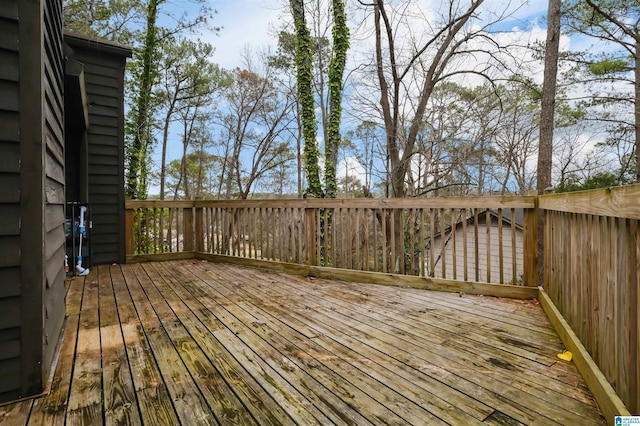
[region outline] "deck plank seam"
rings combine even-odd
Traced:
[[[372,376],[371,379],[375,381],[376,382],[380,383],[381,386],[387,387],[387,385],[381,382]],[[266,313],[271,319],[273,321],[278,321],[276,317],[268,313]],[[224,277],[221,278],[223,278],[221,284],[221,285],[225,286],[224,281]],[[389,388],[392,392],[397,393],[394,389]],[[404,398],[402,395],[398,394],[400,397]],[[409,401],[407,402],[414,403],[413,401]],[[232,292],[235,289],[231,289]],[[397,413],[395,414],[402,415],[398,413]],[[367,373],[363,371],[363,373],[365,373],[366,374]],[[358,386],[356,385],[354,384],[354,386]],[[294,342],[289,341],[292,343]],[[258,308],[257,305],[256,308]]]
[[[282,296],[282,295],[283,294],[279,295]],[[272,296],[274,295],[269,295]],[[276,296],[276,298],[277,298],[277,297]]]

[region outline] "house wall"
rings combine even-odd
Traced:
[[[124,79],[124,70],[126,58],[131,52],[115,53],[107,46],[103,48],[99,44],[67,36],[64,40],[71,46],[73,59],[83,63],[85,84],[88,105],[89,125],[87,132],[88,150],[88,201],[91,207],[92,225],[92,260],[93,264],[120,262],[125,262],[124,243]]]
[[[0,141],[0,271],[0,402],[41,392],[47,378],[64,319],[64,167],[62,89],[63,80],[62,57],[61,0],[35,1],[3,0],[0,4]]]
[[[20,387],[21,324],[20,319],[21,292],[20,271],[21,262],[20,253],[20,236],[21,216],[20,193],[20,126],[19,41],[18,0],[8,0],[0,2],[0,66],[0,150],[0,185],[3,189],[0,193],[0,401],[6,400],[19,393]]]
[[[500,283],[500,269],[499,252],[500,248],[499,229],[495,223],[489,229],[489,235],[487,235],[487,226],[483,223],[478,225],[478,269],[480,282]],[[516,248],[515,253],[517,282],[513,283],[513,265],[512,232],[510,226],[503,224],[502,237],[504,284],[517,284],[521,281],[524,270],[523,259],[524,254],[523,247],[523,232],[520,228],[515,229]],[[464,280],[464,234],[462,226],[457,226],[455,234],[455,255],[456,279]],[[475,280],[476,257],[475,252],[475,233],[473,225],[468,225],[466,230],[467,258],[467,273],[469,279]],[[454,239],[450,238],[446,243],[444,255],[445,259],[445,278],[454,279]],[[437,236],[434,240],[434,260],[442,255],[442,236]],[[434,269],[435,277],[442,278],[442,261],[440,258]],[[430,263],[430,251],[426,250],[425,265],[428,270]],[[487,266],[487,253],[490,253],[490,270]],[[489,252],[487,252],[487,239],[489,243]],[[488,279],[488,269],[490,273],[490,279]],[[448,232],[444,237],[448,239]]]
[[[62,1],[46,1],[44,8],[44,48],[43,52],[44,70],[44,169],[45,188],[44,237],[45,244],[44,261],[45,282],[43,299],[44,305],[43,368],[46,375],[52,362],[65,316],[65,272],[64,267],[65,245],[65,236],[64,229],[65,215],[64,106],[63,96],[64,88],[64,64],[62,30]]]

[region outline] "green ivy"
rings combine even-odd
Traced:
[[[158,6],[164,0],[150,0],[147,12],[146,30],[143,47],[136,60],[140,68],[139,73],[135,73],[136,83],[135,106],[131,112],[127,130],[133,135],[133,141],[128,151],[128,172],[126,188],[126,195],[132,199],[146,199],[147,194],[148,166],[148,152],[151,142],[151,134],[153,110],[153,85],[158,73],[158,27],[156,23],[158,12]]]
[[[336,173],[338,150],[341,140],[340,127],[342,108],[343,75],[346,63],[346,53],[349,47],[349,31],[346,20],[345,6],[343,0],[333,0],[332,5],[333,16],[334,22],[332,30],[333,42],[333,54],[328,73],[329,97],[329,106],[330,108],[327,129],[327,139],[325,143],[326,168],[325,177],[327,197],[335,198],[337,191],[337,178]]]
[[[316,139],[317,131],[317,125],[315,111],[315,101],[313,93],[312,54],[312,42],[310,33],[307,27],[304,12],[304,5],[302,0],[291,0],[290,2],[296,33],[296,56],[295,61],[297,72],[297,81],[304,141],[304,156],[308,185],[307,194],[321,198],[322,192],[318,162],[319,152]]]

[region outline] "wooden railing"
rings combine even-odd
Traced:
[[[374,200],[337,200],[317,199],[295,200],[198,201],[128,201],[126,205],[128,259],[158,259],[160,254],[172,253],[177,257],[187,257],[194,252],[352,270],[391,273],[452,280],[536,286],[535,252],[527,253],[523,247],[535,247],[535,197],[488,197],[484,198],[441,198]]]
[[[406,277],[402,285],[426,282],[447,284],[447,291],[467,291],[512,297],[538,297],[568,348],[577,351],[574,360],[607,416],[625,412],[624,403],[632,413],[640,414],[640,328],[640,227],[640,185],[568,194],[505,198],[491,197],[487,198],[360,200],[328,200],[324,199],[251,201],[127,201],[126,206],[127,230],[127,257],[129,261],[212,256],[252,264],[298,265],[318,275],[324,271],[344,271],[337,277],[344,278],[349,272],[355,280],[366,279],[369,272],[381,272],[371,282],[395,284],[398,276]],[[538,210],[544,216],[544,290],[537,291],[538,224]],[[450,285],[457,282],[466,283],[465,287]],[[498,286],[480,283],[505,284]],[[530,286],[514,287],[506,284]]]
[[[600,370],[632,413],[640,414],[640,337],[639,319],[640,315],[640,230],[638,223],[640,216],[640,184],[626,187],[564,194],[552,194],[539,197],[539,206],[545,217],[544,276],[544,287],[550,298],[588,351]]]

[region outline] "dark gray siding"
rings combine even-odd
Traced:
[[[0,265],[0,402],[19,395],[21,386],[20,369],[21,342],[20,313],[21,294],[20,271],[20,234],[21,214],[19,189],[20,181],[20,165],[19,62],[18,21],[18,0],[7,0],[0,3],[0,118],[0,189]]]
[[[64,166],[62,42],[61,16],[62,0],[33,1],[3,0],[0,4],[0,281],[0,402],[40,393],[47,378],[64,319],[64,233],[62,220],[64,216]]]
[[[124,94],[124,69],[126,57],[120,54],[115,54],[94,45],[90,50],[81,43],[66,38],[73,50],[73,59],[84,63],[84,74],[89,116],[89,125],[87,133],[88,145],[88,193],[93,225],[92,234],[92,243],[93,263],[125,262],[124,250],[124,114],[123,110]]]
[[[44,233],[45,245],[44,262],[45,282],[43,299],[44,303],[43,370],[45,377],[52,362],[65,316],[65,276],[64,267],[65,245],[64,223],[65,217],[64,210],[65,206],[64,193],[65,178],[64,167],[64,105],[63,101],[64,79],[62,28],[62,0],[52,1],[45,1],[44,14],[44,92],[44,122],[45,190]]]

